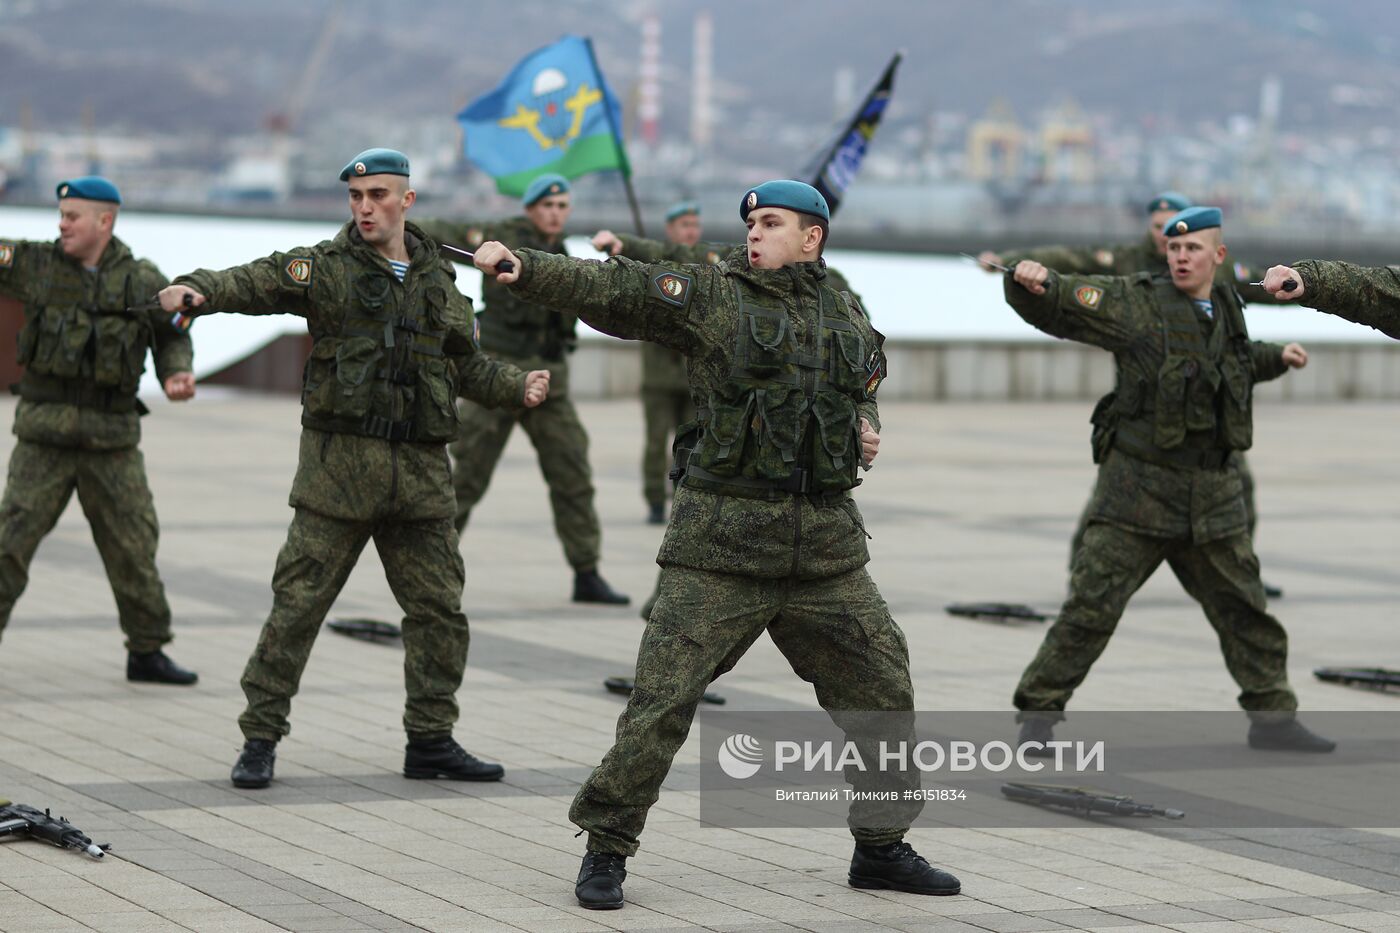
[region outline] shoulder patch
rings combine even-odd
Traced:
[[[15,250],[13,245],[8,243],[0,243],[0,268],[7,268],[13,265]]]
[[[653,274],[648,285],[648,295],[659,299],[675,307],[685,307],[689,302],[694,281],[692,277],[678,272],[667,270]]]
[[[314,267],[314,260],[309,257],[288,257],[282,270],[285,283],[298,287],[309,288],[312,283]]]
[[[704,261],[706,264],[713,265],[717,264],[720,260],[720,254],[714,250],[708,250],[704,256]]]
[[[1093,309],[1097,308],[1103,297],[1103,290],[1098,287],[1090,285],[1082,285],[1075,290],[1074,296],[1077,302],[1086,308]]]
[[[1099,249],[1094,254],[1094,260],[1101,266],[1107,268],[1112,267],[1114,259],[1114,255],[1112,251],[1105,249]]]
[[[1234,276],[1237,282],[1246,283],[1250,282],[1252,278],[1250,269],[1244,264],[1236,261],[1233,265]]]

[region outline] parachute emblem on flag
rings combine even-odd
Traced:
[[[580,83],[576,91],[566,97],[570,82],[566,74],[556,67],[545,67],[533,77],[530,87],[538,106],[533,107],[517,102],[515,113],[499,120],[499,126],[525,130],[542,150],[553,148],[564,149],[579,136],[589,107],[602,102],[604,96],[599,88],[590,88],[586,81]]]

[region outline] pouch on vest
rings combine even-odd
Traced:
[[[138,384],[144,365],[145,345],[140,343],[141,327],[137,320],[127,315],[103,314],[96,318],[96,347],[93,371],[94,382],[101,386],[134,386]]]
[[[313,417],[328,418],[332,416],[335,387],[335,360],[341,339],[327,337],[315,342],[306,364],[303,389],[303,404],[306,414]]]
[[[1186,371],[1188,375],[1185,422],[1187,430],[1192,432],[1213,430],[1216,423],[1216,400],[1220,390],[1221,376],[1218,366],[1208,361],[1203,361],[1194,365],[1188,364]]]
[[[93,330],[91,317],[84,311],[76,307],[69,306],[61,308],[46,308],[42,316],[42,326],[34,361],[36,371],[62,378],[77,378],[82,372],[85,352]]]
[[[1166,358],[1158,372],[1154,424],[1154,445],[1163,449],[1171,449],[1179,446],[1184,442],[1186,434],[1186,396],[1188,377],[1188,363],[1199,369],[1199,364],[1193,359],[1183,356],[1173,355]]]
[[[1091,438],[1092,459],[1095,464],[1102,463],[1112,446],[1117,424],[1117,418],[1114,410],[1119,398],[1117,391],[1111,391],[1097,402],[1092,412],[1090,420],[1092,425]]]
[[[866,348],[864,339],[859,332],[852,330],[831,330],[832,345],[828,378],[832,386],[843,392],[863,391],[869,374],[866,369]]]
[[[427,360],[418,365],[414,418],[415,424],[415,439],[421,442],[447,441],[456,438],[459,422],[457,409],[455,405],[451,364],[443,360]]]
[[[1234,450],[1245,450],[1252,446],[1252,388],[1251,377],[1240,360],[1235,355],[1228,355],[1221,364],[1221,374],[1226,390],[1222,395],[1221,406],[1223,416],[1222,435],[1226,446]]]
[[[741,323],[740,338],[740,359],[735,363],[755,376],[771,375],[780,371],[786,363],[786,358],[795,346],[795,339],[784,311],[765,314],[750,314],[746,310],[748,340],[743,339],[745,332]]]
[[[755,402],[755,421],[759,426],[757,451],[754,460],[755,472],[759,478],[779,480],[789,478],[794,468],[802,429],[803,415],[807,407],[807,400],[800,390],[794,387],[778,385],[770,385],[764,389],[755,390],[753,394]]]
[[[746,391],[737,402],[722,402],[712,395],[710,407],[710,417],[701,435],[696,460],[708,471],[716,475],[727,477],[737,475],[744,458],[745,448],[751,429],[750,422],[753,416],[754,397],[752,392]]]
[[[332,415],[337,418],[363,418],[369,412],[374,381],[373,377],[381,354],[378,344],[372,339],[365,337],[353,337],[343,340],[336,351],[335,362],[336,373]]]
[[[858,426],[859,420],[857,407],[849,397],[830,392],[821,392],[812,401],[812,418],[818,433],[814,450],[810,488],[811,492],[837,491],[847,489],[859,484],[857,472],[861,457]]]

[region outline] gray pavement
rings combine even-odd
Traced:
[[[1400,830],[916,829],[910,838],[925,856],[962,877],[964,896],[944,899],[857,891],[844,884],[850,837],[837,829],[723,830],[698,823],[697,740],[691,736],[630,865],[625,910],[595,914],[576,907],[571,887],[583,846],[565,816],[572,793],[609,744],[622,700],[601,690],[603,677],[629,672],[643,624],[634,609],[575,607],[532,449],[517,433],[463,542],[473,640],[458,737],[469,750],[507,765],[501,785],[467,785],[403,780],[400,649],[325,634],[316,645],[269,790],[236,791],[227,776],[238,749],[239,675],[270,603],[269,575],[292,513],[285,503],[295,461],[299,411],[295,400],[207,391],[186,407],[156,401],[143,444],[162,524],[160,564],[178,622],[171,655],[202,674],[194,690],[127,684],[112,598],[80,509],[73,505],[43,545],[0,650],[0,795],[61,812],[114,852],[101,863],[28,840],[0,843],[0,931],[717,930],[1112,931],[1400,930]],[[1086,404],[887,404],[881,459],[858,494],[873,540],[871,570],[908,637],[920,709],[1001,710],[1044,629],[955,619],[941,611],[947,601],[996,598],[1054,609],[1065,588],[1066,541],[1091,484]],[[1292,635],[1291,676],[1305,709],[1396,710],[1400,698],[1318,683],[1309,672],[1315,665],[1400,663],[1394,627],[1400,586],[1393,555],[1400,536],[1400,411],[1392,404],[1265,405],[1258,411],[1254,463],[1262,515],[1258,546],[1266,578],[1287,591],[1274,608]],[[1109,648],[1075,699],[1075,709],[1233,709],[1235,696],[1209,625],[1167,572],[1158,574],[1136,598]],[[604,575],[639,601],[651,588],[660,529],[646,525],[637,472],[641,438],[638,403],[583,403],[604,526]],[[811,693],[765,639],[717,686],[735,709],[815,709]],[[397,619],[398,613],[370,548],[332,614]]]

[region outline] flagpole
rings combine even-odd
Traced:
[[[619,128],[614,121],[612,110],[605,94],[603,104],[604,113],[617,145],[623,166],[622,173],[623,180],[635,227],[639,236],[646,236],[637,200],[631,181],[630,161],[627,157]],[[592,65],[601,85],[605,82],[595,55],[591,37],[583,37]]]

